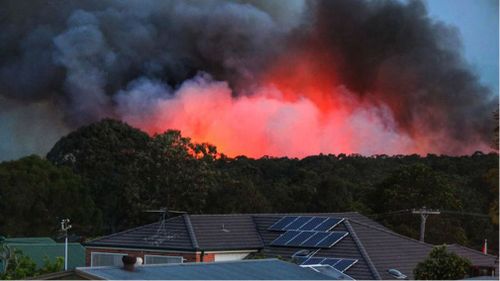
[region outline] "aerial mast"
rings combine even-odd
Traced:
[[[65,237],[65,250],[64,265],[64,269],[65,271],[68,270],[68,230],[71,229],[72,225],[68,224],[70,223],[70,220],[68,219],[63,219],[61,222],[61,229],[64,233]]]

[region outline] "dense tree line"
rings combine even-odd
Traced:
[[[498,253],[498,200],[498,153],[483,154],[479,152],[469,156],[454,157],[433,155],[423,157],[416,155],[378,155],[367,157],[356,155],[316,155],[302,159],[265,157],[253,159],[242,156],[231,158],[217,152],[216,147],[208,144],[197,144],[184,137],[177,131],[169,131],[152,137],[124,123],[108,119],[79,129],[62,138],[47,155],[46,160],[33,156],[0,164],[0,234],[13,236],[55,234],[60,217],[69,217],[79,226],[75,232],[91,236],[114,232],[157,219],[144,213],[145,209],[164,207],[196,213],[323,212],[357,211],[373,218],[402,234],[418,238],[419,219],[407,210],[424,206],[451,211],[428,219],[426,241],[433,243],[460,243],[479,249],[483,240],[487,238]],[[469,213],[491,214],[490,217],[473,216]]]

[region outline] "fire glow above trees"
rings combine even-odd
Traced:
[[[49,124],[64,124],[66,131],[105,117],[121,119],[152,134],[175,128],[196,142],[208,142],[217,146],[219,151],[230,156],[244,155],[258,157],[265,155],[301,157],[321,153],[400,154],[419,153],[467,154],[479,150],[488,151],[494,123],[490,114],[498,106],[498,96],[482,85],[462,58],[459,36],[455,29],[430,18],[421,2],[349,0],[318,1],[213,1],[91,1],[22,7],[10,4],[5,22],[0,25],[6,44],[0,46],[4,60],[0,66],[0,99],[13,112],[25,112]],[[15,128],[25,128],[28,121],[0,112],[0,118]],[[32,110],[33,104],[42,104],[48,108]],[[31,139],[39,130],[25,130]],[[21,14],[31,22],[20,21],[16,16]]]

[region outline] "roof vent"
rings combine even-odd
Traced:
[[[122,261],[124,266],[124,270],[130,271],[134,271],[135,269],[135,265],[137,261],[137,258],[133,256],[129,256],[127,255],[122,257]]]
[[[310,251],[306,249],[302,249],[296,252],[292,255],[292,258],[297,257],[305,257],[309,255],[310,253]]]
[[[388,270],[387,270],[389,274],[396,278],[397,279],[405,279],[408,277],[399,271],[400,270],[394,269],[390,269]]]

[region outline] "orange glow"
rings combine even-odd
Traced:
[[[155,100],[148,113],[141,112],[142,118],[125,114],[124,120],[152,134],[160,133],[169,129],[180,129],[183,136],[191,137],[194,142],[206,142],[215,145],[219,152],[231,157],[245,155],[251,157],[274,156],[302,157],[322,153],[359,153],[364,155],[383,154],[439,153],[443,148],[436,145],[445,134],[428,134],[424,124],[410,135],[398,129],[400,124],[395,121],[393,112],[398,109],[398,100],[385,104],[378,104],[361,99],[347,90],[338,82],[329,57],[311,52],[302,52],[278,58],[274,68],[263,72],[259,82],[253,85],[254,92],[249,95],[234,96],[227,83],[222,81],[215,81],[207,75],[200,75],[183,83],[172,98]]]

